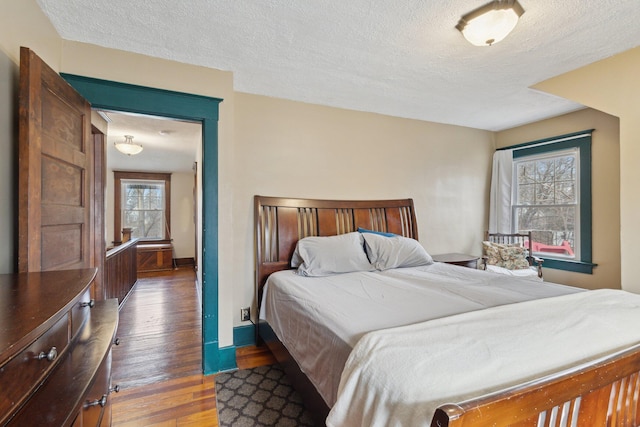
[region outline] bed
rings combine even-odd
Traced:
[[[327,425],[420,425],[445,426],[498,425],[639,425],[638,405],[640,360],[639,335],[633,326],[640,320],[640,297],[620,291],[588,291],[549,283],[529,282],[478,270],[438,263],[428,263],[385,269],[360,267],[346,273],[303,277],[290,268],[299,240],[312,236],[340,236],[354,244],[385,239],[377,233],[390,233],[415,242],[419,238],[412,200],[342,201],[255,197],[256,253],[256,290],[260,311],[257,333],[279,360],[307,403]]]

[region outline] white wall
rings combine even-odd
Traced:
[[[173,241],[174,253],[174,258],[194,258],[195,254],[195,246],[196,242],[194,208],[194,188],[195,182],[193,173],[178,173],[174,172],[171,176],[171,233]]]

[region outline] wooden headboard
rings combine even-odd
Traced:
[[[413,199],[356,201],[303,199],[254,196],[255,218],[256,289],[258,302],[260,300],[263,286],[268,276],[274,272],[291,268],[290,261],[298,240],[310,236],[326,236],[337,235],[355,231],[360,227],[377,231],[390,232],[418,240],[418,234],[413,203]]]

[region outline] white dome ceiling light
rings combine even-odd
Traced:
[[[490,46],[501,41],[514,29],[518,22],[519,18],[524,12],[524,10],[517,0],[495,0],[468,13],[461,18],[456,27],[471,44],[478,46]]]
[[[129,135],[124,135],[125,141],[115,142],[114,144],[116,149],[122,153],[130,156],[132,155],[136,155],[143,151],[143,146],[132,142],[133,136]]]

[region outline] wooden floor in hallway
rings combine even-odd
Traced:
[[[150,426],[218,426],[215,396],[215,377],[202,375],[202,347],[201,302],[198,295],[194,270],[187,268],[172,271],[142,274],[120,311],[120,318],[117,336],[121,344],[113,347],[113,365],[112,384],[120,386],[120,392],[112,395],[112,426],[117,427]],[[239,369],[275,363],[271,355],[265,347],[252,347],[238,348],[237,361]]]

